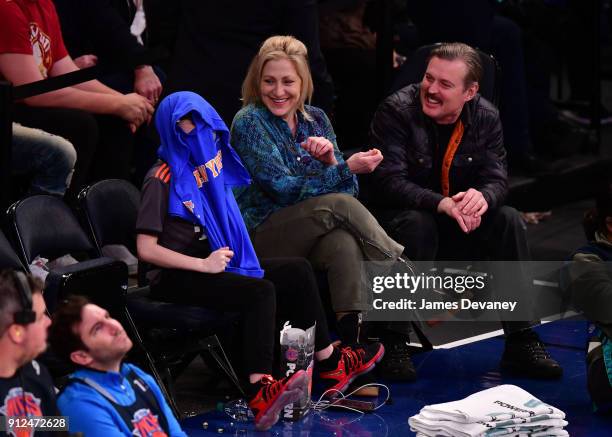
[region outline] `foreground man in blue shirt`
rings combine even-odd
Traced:
[[[132,347],[132,343],[120,323],[112,318],[106,310],[90,303],[84,297],[72,297],[55,312],[50,333],[50,342],[55,353],[80,367],[70,377],[69,382],[58,398],[58,406],[62,414],[70,417],[70,433],[82,432],[88,437],[136,436],[145,437],[185,436],[154,379],[136,366],[121,362]]]

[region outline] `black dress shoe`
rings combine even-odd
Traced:
[[[380,376],[385,379],[393,381],[415,381],[417,376],[415,369],[410,356],[410,350],[407,344],[408,336],[398,335],[382,340],[385,347],[385,355],[378,367]]]
[[[557,379],[562,377],[563,370],[559,364],[550,355],[541,341],[538,335],[532,329],[527,329],[510,335],[507,337],[501,363],[502,369],[511,371],[524,376],[543,379]]]

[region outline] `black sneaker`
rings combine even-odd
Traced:
[[[385,341],[386,354],[379,366],[379,375],[385,379],[393,381],[415,381],[417,376],[415,369],[410,356],[410,351],[406,341],[407,339],[404,335],[399,338],[391,341]]]
[[[504,352],[502,357],[501,366],[503,369],[515,372],[525,376],[544,379],[556,379],[561,378],[563,371],[561,367],[550,355],[541,341],[537,333],[530,329],[510,334],[506,340]]]
[[[334,397],[338,395],[338,392],[345,392],[348,387],[356,378],[369,372],[380,362],[385,353],[385,347],[380,343],[375,343],[366,345],[357,344],[350,346],[343,346],[340,350],[340,354],[335,368],[320,371],[319,375],[326,383],[328,391],[327,397]]]

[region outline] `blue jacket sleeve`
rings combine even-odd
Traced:
[[[130,433],[123,421],[116,421],[117,415],[112,406],[105,400],[97,395],[92,391],[91,395],[81,391],[78,396],[73,396],[69,393],[64,393],[58,397],[58,407],[62,415],[69,417],[69,429],[70,433],[75,433],[80,432],[89,437],[124,437]]]
[[[339,161],[338,165],[323,168],[319,174],[313,175],[298,174],[292,171],[285,165],[282,155],[273,138],[268,135],[260,120],[253,116],[245,115],[234,120],[231,132],[231,143],[239,154],[245,166],[253,179],[277,205],[288,206],[305,199],[334,192],[347,192],[354,193],[354,187],[353,176],[344,160]]]

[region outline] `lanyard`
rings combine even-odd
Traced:
[[[450,191],[449,175],[452,162],[459,145],[463,136],[464,130],[464,125],[460,119],[456,124],[448,144],[446,150],[442,164],[441,177],[441,184],[442,194],[446,197],[449,195]]]

